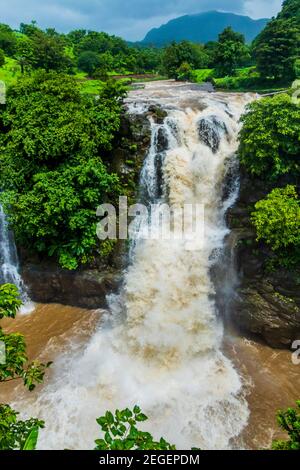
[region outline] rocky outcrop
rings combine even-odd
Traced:
[[[250,221],[250,215],[255,203],[266,195],[273,188],[266,183],[242,174],[241,181],[241,191],[238,203],[228,212],[228,223],[232,231],[229,243],[233,244],[233,250],[239,282],[237,286],[235,299],[231,309],[231,318],[243,331],[256,334],[263,338],[270,346],[279,348],[290,347],[293,341],[300,339],[300,280],[297,274],[281,268],[274,271],[267,269],[267,260],[272,259],[272,254],[264,244],[256,242],[256,235]]]
[[[44,262],[37,264],[24,264],[22,271],[23,280],[28,288],[31,299],[36,302],[45,303],[57,303],[91,309],[106,308],[107,304],[106,295],[119,288],[121,277],[120,271],[108,268],[102,271],[92,270],[84,270],[70,271],[64,270],[54,265],[50,265]]]

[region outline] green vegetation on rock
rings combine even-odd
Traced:
[[[299,133],[300,123],[300,107],[296,105],[288,94],[282,94],[277,96],[255,101],[248,106],[248,111],[242,118],[243,127],[240,134],[240,144],[239,151],[240,161],[251,174],[259,176],[263,176],[269,179],[276,179],[280,176],[286,174],[299,175],[300,171],[300,164],[299,160],[300,148],[300,137]]]
[[[17,242],[26,248],[48,256],[55,256],[63,268],[74,269],[80,264],[89,262],[101,247],[96,235],[96,210],[98,205],[106,201],[113,202],[118,196],[120,189],[118,177],[109,171],[109,167],[100,157],[111,150],[114,137],[119,128],[122,101],[125,91],[123,87],[117,83],[108,83],[101,89],[97,100],[81,94],[78,86],[73,78],[62,74],[39,72],[31,77],[19,79],[16,85],[8,90],[6,107],[1,111],[0,157],[1,185],[4,190],[2,197],[11,225],[15,232]]]
[[[256,203],[255,210],[252,214],[252,220],[256,228],[258,240],[262,240],[270,246],[274,252],[278,252],[280,258],[287,263],[296,263],[300,261],[300,201],[295,186],[288,185],[284,188],[276,188],[264,199]]]

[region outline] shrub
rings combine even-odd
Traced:
[[[141,431],[137,427],[138,423],[144,422],[148,420],[147,416],[143,414],[138,406],[135,406],[133,410],[127,409],[121,411],[117,410],[114,416],[109,410],[104,416],[100,417],[97,421],[100,426],[102,431],[104,434],[104,438],[96,440],[96,449],[101,451],[106,450],[176,450],[175,446],[169,444],[166,440],[162,438],[157,442],[155,441],[150,433]]]
[[[284,431],[288,433],[289,440],[285,441],[282,440],[278,441],[274,441],[272,447],[273,450],[300,450],[300,401],[296,402],[298,409],[290,408],[285,411],[280,411],[277,416],[277,420],[279,425]]]
[[[278,254],[284,264],[297,263],[300,259],[300,201],[294,186],[290,185],[284,188],[276,188],[264,199],[258,202],[255,206],[255,210],[252,214],[252,222],[254,223],[257,233],[257,239],[262,240],[271,247],[272,250]]]
[[[252,103],[248,106],[247,112],[242,118],[243,127],[240,134],[240,138],[239,157],[241,162],[251,174],[265,177],[269,179],[275,179],[284,174],[291,173],[296,177],[300,172],[300,164],[299,160],[300,150],[300,136],[299,132],[300,124],[300,107],[294,103],[289,95],[285,94],[281,94],[276,96],[259,100]]]

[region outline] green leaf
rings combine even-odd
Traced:
[[[36,449],[39,434],[39,430],[38,427],[34,427],[31,431],[28,437],[25,442],[22,450],[27,451],[31,451]]]

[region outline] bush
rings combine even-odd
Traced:
[[[198,69],[193,71],[194,81],[197,83],[201,83],[209,81],[213,81],[212,80],[214,76],[214,69]]]
[[[282,94],[277,96],[263,99],[254,102],[249,105],[246,113],[242,118],[243,127],[240,134],[240,138],[239,157],[241,162],[251,174],[265,177],[269,179],[277,179],[279,176],[290,173],[296,178],[300,171],[299,157],[300,153],[300,136],[299,132],[300,124],[300,107],[293,103],[291,97],[286,94]]]
[[[277,416],[278,424],[284,431],[288,433],[289,440],[285,441],[274,441],[272,447],[273,450],[300,450],[300,401],[296,402],[298,409],[289,408],[285,411],[280,411]]]
[[[35,450],[37,442],[39,430],[40,428],[44,428],[44,422],[34,418],[32,418],[26,421],[18,420],[18,413],[8,405],[0,405],[0,450]]]
[[[86,51],[81,53],[78,59],[78,68],[83,71],[87,73],[89,77],[92,77],[94,72],[100,67],[101,63],[100,57],[98,56],[100,55],[95,52],[91,51]]]
[[[114,416],[109,410],[106,414],[97,420],[104,434],[104,438],[96,440],[96,450],[102,451],[105,450],[176,450],[175,446],[170,444],[162,438],[157,442],[155,441],[150,433],[138,430],[137,425],[148,420],[147,416],[143,414],[138,406],[135,406],[133,411],[126,409],[121,411],[117,410]]]
[[[252,214],[252,222],[254,223],[257,233],[257,239],[262,240],[269,245],[274,252],[279,252],[279,256],[284,264],[297,263],[300,259],[300,201],[294,186],[290,185],[284,188],[276,188],[264,199],[258,202],[255,206],[255,210]]]

